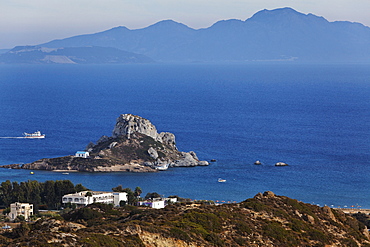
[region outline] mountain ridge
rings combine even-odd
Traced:
[[[370,28],[360,23],[344,21],[331,22],[323,17],[312,14],[303,14],[291,8],[288,7],[270,10],[265,9],[257,12],[251,17],[243,21],[235,19],[221,20],[206,28],[194,29],[184,24],[171,20],[163,20],[143,28],[137,29],[129,29],[123,26],[116,27],[97,33],[80,35],[52,41],[38,45],[51,48],[95,46],[110,47],[147,56],[159,62],[216,62],[235,61],[239,62],[252,61],[289,61],[312,62],[370,62]]]

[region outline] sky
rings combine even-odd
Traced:
[[[196,29],[208,27],[220,20],[235,19],[245,20],[249,18],[255,13],[264,9],[273,9],[285,7],[290,7],[304,14],[310,13],[324,17],[330,21],[344,21],[359,22],[370,27],[370,0],[30,0],[0,0],[0,49],[12,48],[18,45],[34,45],[44,43],[56,39],[60,39],[83,34],[95,33],[119,26],[124,26],[130,29],[136,29],[143,28],[162,20],[171,19]]]

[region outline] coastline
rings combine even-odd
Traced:
[[[77,170],[51,170],[54,172],[80,172]]]
[[[370,209],[366,209],[350,208],[337,208],[337,209],[342,211],[343,212],[347,214],[351,214],[358,213],[369,214],[370,216]]]

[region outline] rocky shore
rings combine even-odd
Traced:
[[[95,143],[89,143],[85,149],[89,154],[89,158],[84,158],[72,156],[67,156],[55,158],[44,158],[31,163],[21,165],[16,164],[1,166],[5,168],[43,170],[74,170],[84,172],[115,172],[119,171],[126,172],[156,172],[161,170],[165,170],[169,167],[183,167],[206,166],[210,164],[206,161],[200,161],[194,151],[186,152],[181,152],[177,150],[174,134],[167,132],[158,133],[156,127],[148,120],[139,116],[128,114],[123,114],[118,117],[111,137],[103,136]]]

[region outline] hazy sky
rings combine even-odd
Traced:
[[[370,0],[0,0],[0,48],[11,48],[17,45],[32,45],[46,42],[55,39],[59,39],[81,34],[100,32],[118,26],[125,26],[131,29],[142,28],[164,19],[171,19],[193,28],[201,28],[208,27],[219,20],[232,19],[239,19],[244,20],[251,17],[256,12],[263,9],[272,9],[284,7],[291,7],[298,11],[306,14],[311,13],[324,17],[330,21],[343,20],[363,23],[363,24],[370,27]]]

